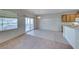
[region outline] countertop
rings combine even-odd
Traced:
[[[64,25],[62,26],[67,26],[74,29],[79,30],[79,25]]]

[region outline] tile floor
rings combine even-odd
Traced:
[[[54,41],[58,41],[59,42],[68,44],[68,43],[63,36],[63,33],[61,32],[52,31],[44,30],[34,30],[27,33],[27,34],[37,37],[39,37],[45,39],[51,40]]]
[[[63,34],[59,32],[55,32],[51,31],[53,32],[49,31],[40,31],[42,30],[38,31],[40,30],[36,30],[32,32],[27,33],[29,34],[24,34],[24,35],[18,38],[6,41],[6,42],[0,44],[0,48],[3,49],[72,49],[72,47],[65,41],[64,40],[62,35]],[[37,34],[38,34],[38,35],[37,36]]]

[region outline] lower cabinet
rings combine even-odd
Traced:
[[[69,26],[63,26],[63,35],[64,37],[69,43],[72,47],[77,49],[78,47],[79,49],[79,30],[73,28]]]

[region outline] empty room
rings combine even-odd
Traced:
[[[78,41],[79,37],[79,10],[75,9],[0,9],[0,49],[78,49],[79,47],[79,39]]]

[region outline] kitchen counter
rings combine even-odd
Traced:
[[[63,33],[63,26],[67,25],[71,25],[75,22],[62,22],[61,26],[61,30]]]
[[[78,30],[79,30],[79,25],[63,25],[65,26]]]
[[[71,25],[64,25],[63,28],[63,35],[64,37],[69,43],[72,47],[77,49],[78,48],[79,50],[79,26]]]

